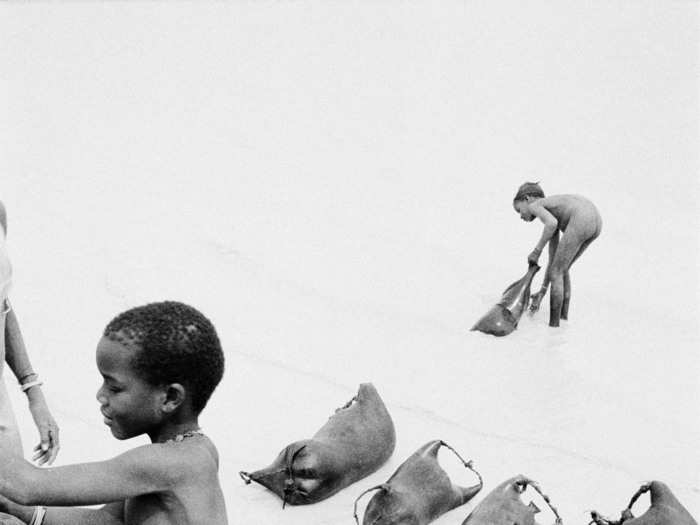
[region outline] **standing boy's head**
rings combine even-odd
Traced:
[[[513,208],[520,216],[524,221],[531,222],[536,217],[530,210],[528,205],[530,201],[546,197],[539,183],[526,182],[519,187],[513,200]]]
[[[223,375],[224,358],[219,339],[211,322],[196,309],[178,302],[166,301],[133,308],[117,316],[107,326],[97,348],[97,364],[104,381],[97,395],[106,423],[117,438],[124,439],[148,432],[154,441],[158,436],[158,429],[170,420],[195,419],[204,407]]]
[[[545,196],[543,191],[538,182],[525,182],[519,187],[513,200],[514,204],[520,201],[525,200],[529,197],[534,198],[544,198]]]

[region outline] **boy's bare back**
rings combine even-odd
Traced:
[[[558,222],[558,229],[564,233],[570,224],[578,229],[584,229],[597,228],[600,217],[598,210],[592,202],[586,198],[582,196],[574,194],[563,194],[559,195],[553,195],[536,201],[537,204],[542,206],[554,216]]]
[[[130,525],[158,525],[193,524],[205,523],[214,525],[227,523],[224,499],[218,479],[218,454],[212,442],[206,436],[196,435],[179,442],[147,445],[146,448],[157,447],[158,457],[168,465],[169,477],[173,484],[172,488],[162,492],[145,495],[136,496],[118,504],[122,506],[124,523]]]

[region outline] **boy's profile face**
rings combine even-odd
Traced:
[[[530,211],[529,207],[530,197],[525,198],[527,199],[515,201],[513,204],[515,211],[520,215],[521,219],[527,222],[531,222],[535,219],[535,215]]]
[[[103,337],[97,345],[96,356],[98,370],[103,377],[103,382],[96,396],[106,424],[117,439],[126,439],[152,431],[162,420],[161,406],[165,396],[163,389],[152,385],[143,379],[132,366],[133,360],[139,350],[137,346],[122,343]]]

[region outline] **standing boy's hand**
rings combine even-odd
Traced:
[[[59,442],[59,428],[49,410],[42,392],[39,387],[34,387],[27,391],[29,399],[29,408],[40,435],[40,442],[34,449],[34,455],[32,459],[40,465],[46,464],[51,465],[54,461],[58,453],[60,447]]]
[[[528,264],[533,265],[537,264],[538,261],[541,254],[541,250],[535,249],[529,254],[527,259],[528,263]]]
[[[546,292],[546,291],[541,290],[536,293],[531,295],[531,303],[529,308],[532,313],[539,311],[540,304]]]

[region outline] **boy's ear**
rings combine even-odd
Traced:
[[[164,412],[169,413],[174,411],[185,402],[186,392],[184,386],[178,383],[173,383],[166,386],[165,391],[166,396],[162,407]]]

